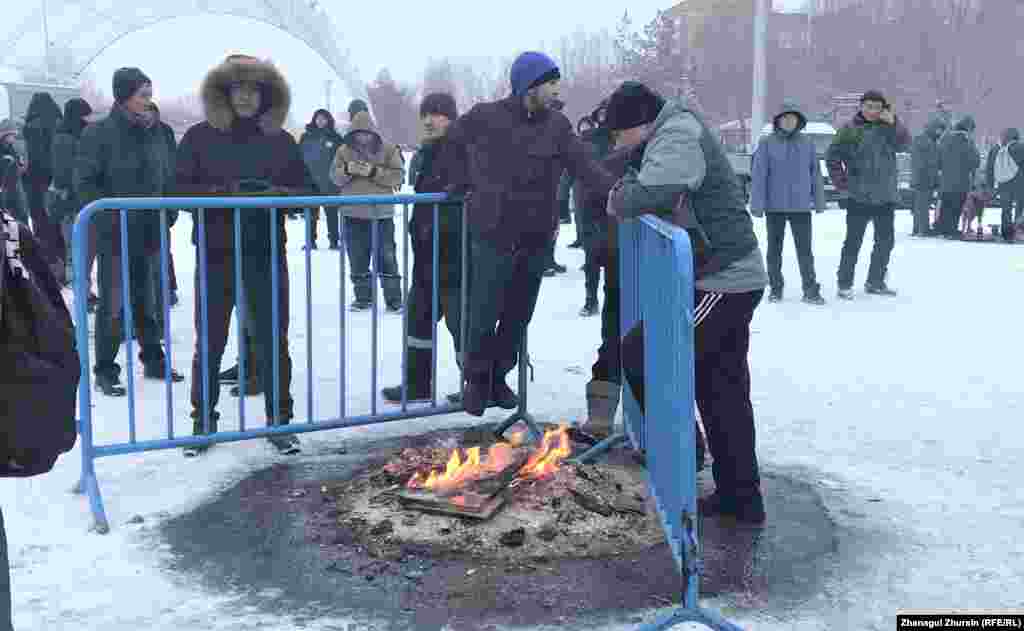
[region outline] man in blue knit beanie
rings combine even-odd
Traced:
[[[506,385],[505,377],[519,361],[522,337],[534,311],[551,244],[559,226],[558,184],[565,169],[591,189],[607,192],[616,179],[594,161],[575,133],[571,122],[558,109],[560,72],[556,62],[541,52],[525,52],[513,62],[510,73],[511,96],[498,101],[478,104],[451,126],[447,135],[456,165],[448,192],[466,195],[465,216],[470,235],[468,255],[472,260],[463,370],[465,379],[464,406],[467,412],[480,417],[489,404],[512,410],[519,404],[516,394]]]

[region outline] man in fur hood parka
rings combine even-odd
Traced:
[[[247,328],[256,344],[268,425],[287,424],[294,413],[290,390],[292,367],[288,346],[288,271],[285,253],[284,210],[243,210],[241,222],[241,263],[245,305],[235,305],[235,267],[234,209],[199,209],[195,221],[205,220],[205,243],[199,243],[198,234],[192,234],[197,250],[205,249],[207,265],[208,325],[208,390],[204,394],[200,346],[194,354],[191,393],[195,435],[216,431],[220,363],[227,342],[232,309],[243,309]],[[182,139],[177,156],[177,187],[180,193],[195,195],[236,195],[308,193],[316,189],[294,138],[283,128],[291,102],[290,86],[272,63],[245,55],[233,55],[208,73],[200,90],[207,120],[190,128]],[[298,443],[294,436],[278,436],[268,439],[283,453],[297,453]],[[277,295],[272,295],[271,266],[277,264],[279,284]],[[198,335],[201,327],[200,299],[197,295],[195,321]],[[271,238],[279,243],[277,262],[271,260]],[[271,234],[269,212],[277,212],[276,234]],[[279,321],[273,322],[272,306],[277,300]],[[204,401],[206,397],[209,426],[204,428]],[[273,383],[275,356],[278,364],[278,381]],[[279,345],[272,345],[276,331]]]

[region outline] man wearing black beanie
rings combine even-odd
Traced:
[[[563,171],[568,170],[591,189],[608,191],[615,179],[595,162],[564,114],[553,109],[559,95],[559,67],[546,54],[529,51],[517,57],[510,70],[511,96],[500,101],[477,104],[454,124],[447,134],[462,167],[449,192],[465,193],[472,268],[469,314],[464,352],[465,412],[481,417],[489,402],[510,410],[519,402],[504,378],[519,363],[522,338],[535,309],[551,243],[559,227],[558,186]]]
[[[755,446],[755,431],[748,362],[751,319],[768,283],[764,262],[738,182],[721,145],[702,120],[684,101],[667,101],[642,84],[627,81],[609,99],[606,123],[616,136],[616,144],[636,144],[643,153],[639,170],[628,173],[609,195],[607,213],[621,220],[653,211],[688,230],[695,258],[694,339],[696,400],[714,458],[715,493],[699,502],[702,513],[724,513],[744,522],[761,523],[765,518]],[[639,323],[622,339],[621,352],[623,372],[640,407],[645,410],[643,321]]]
[[[169,192],[173,183],[171,173],[172,156],[162,130],[148,111],[152,98],[152,83],[138,68],[121,68],[114,73],[112,86],[116,102],[108,117],[84,130],[74,168],[74,187],[83,205],[104,197],[159,197]],[[129,212],[125,250],[129,259],[129,295],[145,378],[164,379],[169,372],[172,381],[182,381],[184,377],[169,368],[161,342],[161,333],[151,297],[159,294],[151,265],[160,248],[160,213]],[[99,301],[96,318],[94,373],[97,387],[107,396],[124,396],[127,392],[120,384],[120,367],[114,362],[124,335],[119,308],[122,246],[119,213],[104,211],[94,217],[97,239]]]
[[[408,230],[411,237],[414,261],[407,303],[408,324],[406,341],[405,378],[407,401],[424,401],[433,399],[435,322],[433,318],[434,290],[434,254],[435,204],[415,204]],[[410,173],[410,183],[417,193],[443,193],[451,182],[452,152],[447,137],[448,126],[458,118],[456,100],[448,93],[433,93],[425,96],[420,106],[423,139],[422,145],[413,160],[418,165],[415,174]],[[438,318],[443,317],[454,342],[457,358],[461,349],[462,223],[462,202],[437,204],[437,290]],[[384,400],[397,403],[402,401],[404,388],[400,385],[382,389]]]

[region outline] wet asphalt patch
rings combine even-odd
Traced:
[[[599,559],[560,560],[539,558],[524,559],[515,568],[434,554],[432,550],[406,546],[399,554],[377,557],[336,525],[337,510],[319,490],[324,483],[344,481],[380,465],[404,447],[419,445],[434,433],[417,436],[319,447],[318,452],[286,460],[253,474],[188,513],[163,521],[157,531],[170,550],[167,567],[195,587],[218,595],[235,594],[242,606],[253,606],[270,613],[299,613],[309,621],[333,618],[355,621],[360,630],[479,631],[498,627],[558,624],[568,629],[586,629],[638,620],[637,615],[678,602],[681,581],[667,545],[662,544],[631,555]],[[769,471],[762,474],[769,523],[763,528],[742,527],[714,517],[701,519],[702,566],[700,586],[702,596],[722,596],[742,609],[766,613],[798,606],[820,592],[825,578],[836,566],[838,533],[814,487],[788,475]],[[701,493],[711,492],[710,473],[700,475]]]

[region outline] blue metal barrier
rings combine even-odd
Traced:
[[[79,394],[79,429],[82,453],[81,478],[73,491],[87,495],[94,518],[93,530],[102,534],[110,531],[95,470],[95,459],[106,456],[197,446],[368,425],[454,413],[463,411],[462,404],[437,404],[438,226],[439,204],[448,201],[444,194],[421,194],[417,195],[363,196],[132,198],[108,198],[91,203],[80,212],[73,229],[73,249],[76,334],[82,372]],[[406,376],[408,319],[403,314],[402,403],[396,411],[377,413],[378,343],[378,284],[380,275],[379,220],[373,220],[371,260],[372,312],[372,343],[371,414],[350,416],[347,411],[345,251],[339,252],[339,417],[316,420],[313,405],[313,332],[311,240],[311,207],[356,205],[401,205],[404,248],[403,273],[403,300],[408,294],[409,257],[406,231],[411,204],[433,204],[434,219],[433,248],[433,388],[429,405],[410,409]],[[271,378],[274,413],[264,428],[245,428],[246,352],[246,304],[243,282],[243,211],[270,210],[270,278],[271,298],[272,348],[279,349],[280,324],[279,293],[288,277],[277,232],[283,208],[305,208],[305,270],[307,350],[307,410],[310,418],[300,423],[282,424],[280,401],[280,357],[275,351]],[[91,223],[100,212],[120,213],[120,267],[127,382],[128,442],[96,445],[93,437],[92,374],[89,345],[87,243]],[[166,362],[165,375],[167,430],[165,439],[137,440],[135,394],[131,273],[146,273],[129,265],[129,214],[159,213],[161,233],[159,259]],[[195,211],[198,273],[196,290],[200,313],[199,341],[202,384],[202,425],[206,435],[175,437],[170,316],[168,210],[184,208]],[[209,362],[209,287],[207,252],[207,212],[218,209],[233,212],[234,262],[234,309],[238,334],[239,376],[238,431],[211,432],[209,377],[221,368]],[[499,435],[521,420],[531,436],[538,443],[542,435],[527,408],[527,374],[530,364],[525,334],[519,361],[519,408],[496,430]],[[461,336],[465,340],[467,305],[467,222],[462,222]],[[341,241],[345,239],[343,221]]]
[[[667,540],[682,576],[681,607],[661,620],[643,626],[640,631],[659,631],[686,622],[697,622],[722,631],[741,631],[714,611],[698,607],[699,544],[697,534],[695,426],[693,271],[691,246],[686,231],[652,215],[645,215],[638,219],[619,223],[621,335],[625,336],[637,322],[644,321],[644,365],[647,415],[643,415],[628,385],[622,388],[624,431],[612,436],[576,459],[582,462],[589,461],[624,441],[645,454],[649,488],[656,505]]]

